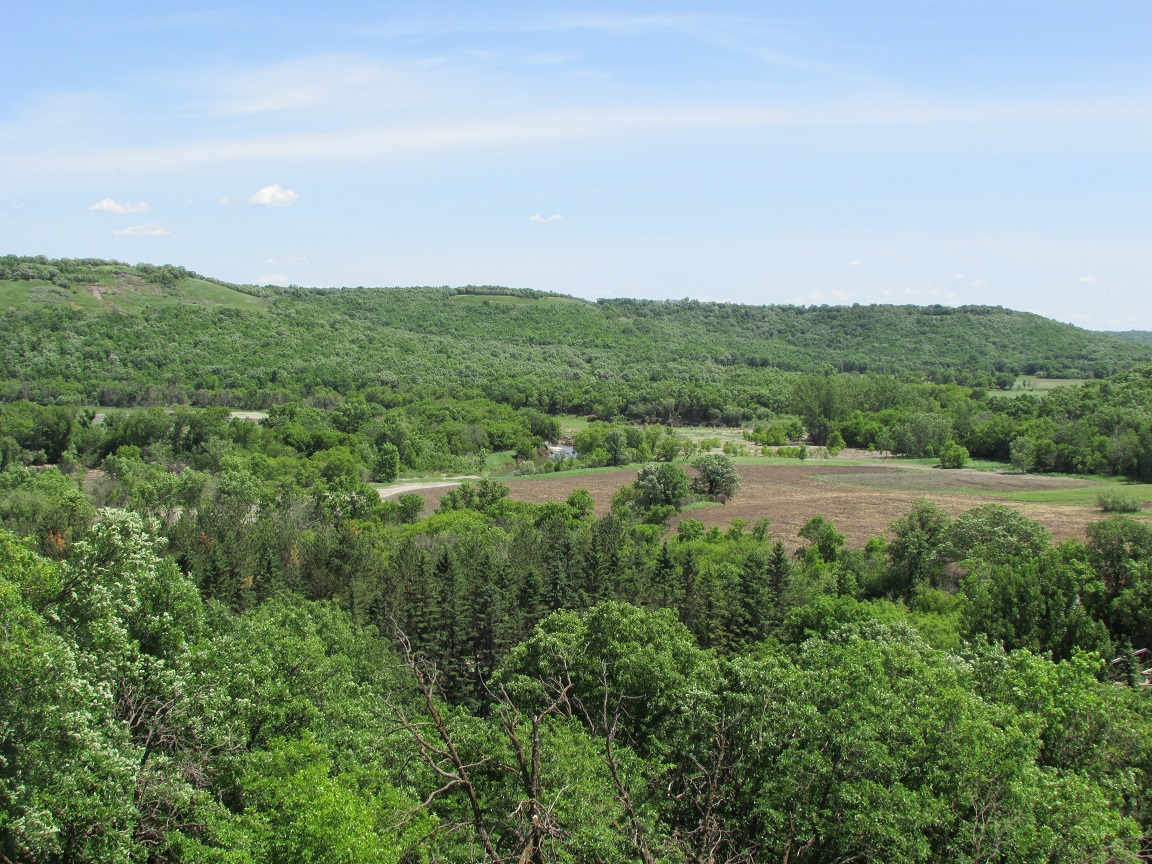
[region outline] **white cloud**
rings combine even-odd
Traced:
[[[277,182],[260,189],[249,198],[249,204],[263,206],[287,207],[295,204],[299,196],[295,191],[281,187]]]
[[[156,237],[168,236],[172,233],[169,229],[158,223],[147,223],[113,231],[114,235],[127,236]]]
[[[310,264],[310,260],[304,256],[298,256],[294,257],[289,257],[281,259],[275,258],[270,258],[266,259],[265,264],[271,266],[306,266]]]
[[[9,205],[9,209],[13,211],[18,211],[23,210],[25,205],[22,203],[14,203]]]
[[[257,281],[258,284],[284,284],[288,282],[288,276],[284,274],[271,274],[259,278]]]
[[[111,213],[120,215],[147,212],[150,210],[150,205],[145,202],[134,203],[129,202],[119,203],[108,197],[86,207],[88,211],[103,212]]]
[[[863,264],[862,260],[858,259],[854,259],[848,262],[848,266],[857,267],[862,266]]]
[[[1079,281],[1086,284],[1095,283],[1097,280],[1095,276],[1089,275],[1087,276],[1081,277]]]
[[[978,288],[986,287],[990,283],[985,279],[981,278],[973,281],[969,283],[969,287]]]
[[[535,214],[529,217],[530,222],[543,224],[562,221],[564,217],[560,214],[555,214],[549,217],[545,217],[539,214]]]
[[[231,202],[229,198],[223,197],[219,198],[217,203],[221,206],[230,206]]]

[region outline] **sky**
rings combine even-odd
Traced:
[[[9,5],[0,67],[0,253],[176,264],[232,282],[307,286],[502,285],[596,297],[691,298],[747,303],[1004,305],[1096,329],[1152,329],[1152,4],[1145,0],[817,0],[693,3],[399,2],[46,2]]]

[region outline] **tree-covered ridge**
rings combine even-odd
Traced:
[[[1152,344],[1152,331],[1129,330],[1127,331],[1103,331],[1108,335],[1144,344]]]
[[[1020,373],[1095,378],[1152,358],[1152,349],[1026,314],[988,307],[801,307],[614,300],[591,303],[534,292],[492,288],[335,289],[259,289],[256,297],[204,280],[179,268],[3,258],[8,276],[49,278],[52,271],[89,305],[35,301],[35,282],[8,282],[5,290],[23,292],[0,318],[0,378],[5,398],[30,397],[38,401],[130,405],[189,401],[257,408],[326,388],[345,396],[375,386],[418,390],[425,395],[485,396],[508,404],[547,411],[702,421],[727,405],[756,405],[782,411],[783,383],[796,372],[872,371],[991,387],[999,377]],[[92,296],[77,285],[106,271],[127,272],[143,284],[160,286],[163,302],[130,303],[131,290],[100,307],[106,314],[91,314]],[[205,286],[230,294],[230,300],[207,296]]]

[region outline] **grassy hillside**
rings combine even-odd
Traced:
[[[108,311],[132,313],[169,306],[191,304],[255,310],[267,305],[267,299],[226,283],[205,278],[179,267],[128,264],[98,259],[69,259],[49,260],[42,257],[24,258],[4,256],[0,258],[0,311],[25,312],[53,306],[89,312]]]

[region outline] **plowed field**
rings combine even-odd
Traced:
[[[744,482],[738,494],[728,504],[694,507],[676,518],[700,519],[706,526],[725,525],[737,517],[753,522],[767,516],[772,522],[771,534],[794,546],[798,530],[815,514],[825,515],[844,533],[850,546],[861,547],[869,538],[885,532],[891,522],[908,511],[917,497],[925,497],[955,515],[989,502],[1003,503],[1044,524],[1057,540],[1083,536],[1087,524],[1105,517],[1097,508],[1086,505],[1023,503],[1003,497],[1011,493],[1065,489],[1097,485],[1091,481],[1035,475],[1003,474],[970,470],[941,470],[902,465],[878,465],[874,462],[853,465],[746,464],[737,466]],[[576,489],[587,489],[595,499],[597,514],[606,513],[615,490],[635,479],[636,471],[631,469],[578,476],[556,474],[507,480],[511,498],[535,503],[564,499]],[[425,497],[429,510],[436,507],[446,488],[413,489]]]

